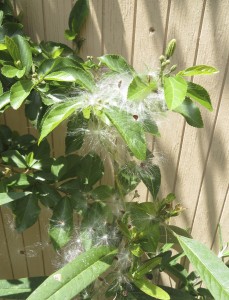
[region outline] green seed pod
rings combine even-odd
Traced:
[[[168,43],[168,46],[167,46],[165,54],[166,58],[170,58],[173,54],[175,50],[176,46],[176,41],[177,40],[173,39]]]

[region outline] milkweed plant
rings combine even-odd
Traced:
[[[37,221],[42,206],[52,211],[48,232],[53,246],[61,256],[57,271],[49,276],[0,281],[0,297],[15,299],[108,299],[229,299],[229,272],[225,264],[204,246],[191,238],[190,234],[185,230],[169,224],[170,219],[182,213],[181,204],[174,204],[175,197],[172,193],[161,199],[158,195],[161,183],[161,175],[157,156],[150,148],[147,141],[151,137],[160,138],[159,126],[168,111],[182,115],[189,125],[199,128],[204,127],[198,104],[212,112],[210,96],[205,88],[187,79],[197,75],[210,75],[218,71],[213,67],[205,65],[193,66],[177,72],[177,67],[169,62],[177,45],[174,39],[169,42],[164,54],[160,57],[158,69],[139,74],[121,55],[107,54],[96,59],[89,56],[85,61],[77,55],[83,41],[80,35],[80,30],[88,15],[88,1],[77,0],[70,14],[69,27],[65,33],[66,38],[75,42],[74,50],[63,44],[54,42],[43,42],[36,44],[23,33],[23,26],[15,15],[9,1],[0,0],[0,111],[23,109],[26,117],[38,133],[39,139],[30,134],[20,135],[5,125],[0,125],[1,176],[0,191],[0,204],[9,206],[15,217],[15,229],[21,233]],[[47,137],[64,121],[66,125],[65,154],[59,157],[53,157]],[[158,283],[162,272],[178,283],[176,289]],[[142,181],[150,195],[148,202],[144,202],[138,192],[138,186]],[[189,273],[179,260],[186,255],[196,271]],[[223,246],[220,257],[225,257],[229,254]],[[111,185],[103,184],[103,177],[110,178]],[[105,170],[104,165],[109,165],[109,174]]]

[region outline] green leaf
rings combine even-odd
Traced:
[[[138,268],[134,273],[134,278],[138,279],[142,277],[146,274],[153,270],[155,268],[159,265],[160,265],[162,258],[160,257],[154,257],[150,259],[149,259],[143,263]]]
[[[78,34],[80,31],[89,13],[89,1],[87,0],[77,0],[72,9],[69,18],[69,23],[68,21],[69,28],[73,33]]]
[[[1,298],[10,299],[24,299],[28,297],[34,290],[40,286],[40,284],[48,277],[43,277],[22,278],[18,279],[2,280],[0,280],[0,296]]]
[[[164,90],[166,103],[168,107],[170,110],[174,110],[176,108],[181,105],[185,98],[187,91],[187,82],[180,76],[177,76],[173,77],[165,77],[164,80]]]
[[[205,89],[201,86],[192,82],[188,82],[188,85],[187,96],[196,101],[206,108],[211,111],[213,110],[211,102],[210,97],[206,89]]]
[[[30,186],[34,183],[34,179],[33,177],[28,175],[29,174],[25,174],[21,173],[23,174],[15,174],[7,178],[4,178],[2,181],[8,186],[24,188],[26,188]]]
[[[131,73],[135,72],[134,71],[132,67],[128,64],[122,56],[116,55],[108,55],[108,54],[97,58],[110,69],[113,71],[120,73],[126,72]]]
[[[90,190],[94,184],[96,184],[97,181],[101,179],[104,174],[104,168],[103,163],[101,159],[97,154],[93,153],[89,153],[89,154],[85,156],[79,161],[77,173],[76,173],[80,183],[81,187],[81,189],[85,189]]]
[[[161,288],[152,283],[145,279],[135,279],[134,277],[133,281],[134,285],[138,288],[143,292],[148,295],[157,299],[168,300],[170,300],[170,297],[168,293],[166,292]]]
[[[18,232],[22,232],[34,224],[37,220],[40,212],[40,208],[38,204],[38,200],[35,194],[30,194],[20,199],[20,201],[13,202],[11,205],[12,210],[16,217],[15,220],[16,225],[16,229]]]
[[[126,112],[114,107],[109,109],[105,109],[105,113],[112,123],[116,128],[126,143],[129,148],[136,157],[140,160],[145,160],[146,158],[146,139],[145,137],[143,128],[141,123],[134,119],[132,115],[126,113]]]
[[[4,93],[0,96],[0,110],[4,109],[4,108],[10,104],[10,92],[8,91]]]
[[[36,300],[38,299],[49,300],[53,299],[58,300],[71,300],[109,268],[111,264],[116,251],[112,251],[109,247],[105,246],[100,246],[102,247],[92,248],[87,252],[82,254],[62,268],[53,274],[42,284],[40,286],[33,294],[26,299],[29,300]]]
[[[229,299],[229,270],[223,262],[215,255],[204,245],[197,241],[184,237],[176,235],[177,238],[186,255],[192,264],[207,287],[215,299],[225,300]]]
[[[11,192],[7,193],[0,193],[0,205],[3,205],[10,202],[23,198],[31,193],[32,192]]]
[[[60,200],[53,210],[53,214],[50,221],[49,235],[52,241],[55,248],[59,249],[65,245],[70,239],[72,234],[73,226],[73,209],[70,201],[67,197]]]
[[[98,200],[102,200],[102,201],[107,199],[114,195],[114,188],[110,186],[106,185],[101,185],[97,187],[91,192],[92,197]]]
[[[47,184],[42,182],[43,183],[39,183],[37,186],[38,197],[42,204],[50,208],[52,208],[56,206],[61,200],[62,199],[60,195],[55,188]]]
[[[15,41],[11,38],[7,36],[5,38],[5,42],[7,49],[9,53],[13,59],[15,63],[19,61],[20,61],[20,52],[18,48],[18,46]]]
[[[182,115],[186,120],[188,124],[194,127],[201,128],[203,128],[204,125],[203,122],[199,108],[188,98],[186,98],[180,106],[173,110],[176,112]]]
[[[158,193],[160,188],[161,180],[161,175],[160,168],[156,165],[147,165],[145,166],[143,162],[141,167],[140,165],[139,172],[140,178],[141,178],[143,182],[149,190],[153,197],[153,199],[156,199]]]
[[[21,66],[25,68],[25,73],[28,75],[31,69],[32,63],[32,52],[30,48],[29,44],[23,36],[19,35],[15,35],[13,38],[13,40],[17,45],[19,51],[19,55],[20,59],[19,59],[23,65]]]
[[[56,104],[50,107],[45,114],[42,120],[41,128],[41,132],[38,144],[39,143],[62,122],[75,112],[79,106],[79,104],[71,101],[67,101],[65,102]]]
[[[160,137],[160,133],[158,129],[158,127],[155,121],[150,118],[152,117],[147,116],[143,121],[143,125],[144,131],[152,134],[152,135]]]
[[[77,37],[77,33],[70,31],[72,30],[66,29],[64,35],[67,40],[72,41]]]
[[[28,80],[22,80],[17,82],[11,87],[10,94],[10,99],[11,105],[15,110],[19,108],[27,97],[28,97],[34,85],[32,81]]]
[[[80,149],[83,144],[86,130],[88,127],[88,120],[85,119],[82,113],[78,113],[77,115],[73,115],[70,119],[67,125],[67,134],[65,138],[65,143],[66,151],[65,149],[66,154],[68,154],[75,151]]]
[[[24,67],[23,69],[19,69],[13,66],[9,65],[4,65],[1,70],[2,74],[7,77],[10,78],[11,78],[15,77],[20,78],[25,74],[26,68]]]
[[[215,73],[219,72],[218,71],[217,69],[211,66],[205,65],[198,65],[196,66],[190,67],[184,70],[179,72],[178,75],[183,76],[187,76],[204,75],[209,75]]]
[[[149,82],[149,83],[144,80],[143,79],[143,78],[139,76],[135,76],[128,88],[128,92],[127,96],[128,100],[142,100],[146,98],[150,93],[156,90],[157,86],[156,82],[154,81]]]
[[[22,155],[16,150],[9,150],[7,151],[2,153],[2,159],[5,163],[10,164],[19,168],[27,168],[27,164],[25,160],[25,157]]]
[[[76,82],[82,86],[92,92],[95,86],[94,81],[92,76],[91,73],[88,72],[76,67],[72,68],[73,67],[66,67],[58,71],[50,73],[43,78],[46,80],[60,81],[67,82]]]

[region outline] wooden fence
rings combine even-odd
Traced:
[[[174,58],[180,69],[197,64],[206,64],[216,66],[220,71],[217,75],[202,78],[200,77],[193,79],[209,90],[214,108],[214,112],[202,112],[205,125],[204,129],[198,129],[188,126],[179,115],[172,115],[160,123],[161,138],[156,140],[153,146],[156,156],[163,157],[160,161],[163,181],[161,194],[165,195],[172,191],[176,193],[177,199],[186,209],[180,217],[175,220],[175,224],[190,228],[193,236],[207,245],[217,251],[218,247],[217,224],[221,224],[224,237],[227,241],[229,234],[229,202],[228,189],[229,167],[228,163],[229,147],[229,76],[228,72],[229,38],[229,20],[228,16],[229,6],[229,1],[225,0],[90,0],[90,14],[82,34],[86,39],[81,54],[84,58],[88,55],[99,56],[105,53],[115,53],[123,55],[139,71],[155,69],[158,65],[158,58],[162,53],[167,42],[174,37],[177,41],[177,49]],[[4,207],[0,216],[0,278],[15,278],[48,274],[54,269],[53,260],[54,253],[48,243],[47,230],[47,221],[50,217],[48,210],[42,213],[38,223],[20,235],[13,231],[12,215]],[[13,0],[16,12],[23,11],[25,31],[36,41],[49,40],[64,42],[64,31],[67,27],[68,16],[73,4],[73,0]],[[34,132],[23,115],[23,111],[19,112],[9,111],[1,121],[22,133]],[[63,152],[64,144],[61,134],[66,129],[62,125],[53,135],[53,146],[55,154],[59,155]],[[147,193],[141,185],[139,189],[142,198],[147,199]]]

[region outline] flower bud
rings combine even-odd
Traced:
[[[168,43],[168,46],[167,46],[165,54],[166,58],[170,58],[173,54],[175,50],[176,46],[176,41],[177,40],[173,39]]]
[[[170,72],[172,72],[176,70],[177,66],[178,65],[174,65],[170,68]]]
[[[161,55],[159,58],[159,59],[162,64],[165,60],[166,59],[164,55]]]

